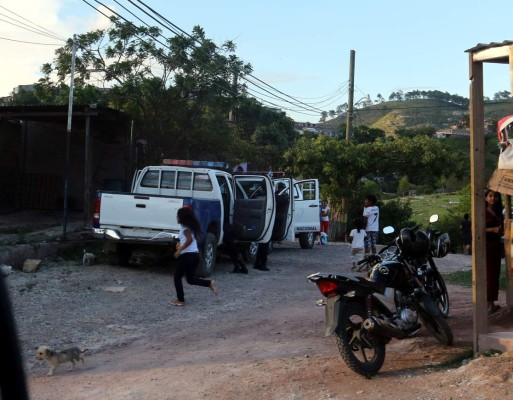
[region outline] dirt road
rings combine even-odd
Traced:
[[[324,309],[314,306],[320,295],[316,287],[307,281],[306,275],[319,271],[349,271],[348,245],[331,243],[303,251],[297,246],[277,246],[270,256],[269,272],[250,270],[249,275],[232,274],[229,262],[221,262],[214,275],[219,287],[219,295],[214,297],[208,289],[185,285],[187,305],[181,309],[167,304],[174,296],[172,268],[136,266],[125,268],[96,265],[83,268],[78,262],[60,261],[45,261],[40,271],[33,274],[15,272],[7,277],[25,363],[31,400],[84,399],[260,399],[352,399],[356,398],[435,399],[463,398],[482,399],[509,398],[512,387],[513,359],[505,356],[479,359],[459,368],[435,367],[472,347],[472,305],[470,288],[450,286],[451,314],[449,321],[455,336],[455,346],[443,347],[423,329],[416,338],[391,342],[387,349],[385,365],[378,375],[369,381],[348,369],[339,355],[334,337],[323,337]],[[58,348],[74,345],[87,349],[85,365],[78,364],[74,371],[67,371],[68,365],[61,366],[53,377],[47,377],[48,365],[34,359],[34,348],[43,344]],[[489,321],[494,327],[511,326],[511,311],[505,308]],[[449,257],[438,264],[443,268],[461,268],[466,259]]]

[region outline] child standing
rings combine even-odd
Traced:
[[[356,268],[357,257],[355,256],[359,253],[364,253],[364,245],[367,234],[364,228],[364,224],[363,219],[357,217],[353,222],[354,229],[351,230],[349,237],[349,242],[351,243],[351,247],[352,271]]]
[[[377,199],[375,195],[370,194],[365,197],[364,202],[363,218],[364,220],[367,237],[365,241],[365,255],[376,254],[376,246],[378,238],[379,230],[379,221],[380,211],[377,205]]]
[[[181,207],[177,213],[177,221],[180,225],[179,238],[179,243],[176,247],[174,257],[178,259],[174,275],[174,282],[177,295],[177,300],[169,301],[172,306],[184,306],[185,302],[182,280],[183,276],[186,275],[186,281],[191,285],[196,285],[210,288],[214,294],[217,294],[217,286],[215,281],[198,278],[195,275],[196,269],[199,263],[199,257],[197,239],[200,233],[200,225],[192,209],[188,207]]]

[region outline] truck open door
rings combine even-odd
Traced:
[[[287,204],[276,204],[276,215],[271,240],[278,242],[286,239],[291,228],[294,210],[293,209],[294,196],[291,194],[293,186],[292,179],[290,178],[274,178],[273,181],[274,188],[276,195],[288,200]],[[294,237],[292,234],[292,241]]]
[[[320,201],[319,184],[317,179],[308,179],[294,182],[294,201],[295,205],[294,210],[294,232],[298,237],[301,248],[312,248],[315,241],[315,237],[320,231]]]
[[[233,225],[235,232],[236,239],[239,241],[252,242],[268,242],[271,238],[276,212],[273,185],[271,180],[268,176],[262,175],[233,175],[233,191],[234,195],[233,214]]]

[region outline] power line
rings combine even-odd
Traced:
[[[275,88],[262,80],[251,74],[247,74],[260,83],[281,94],[293,100],[293,101],[304,105],[311,110],[314,110],[322,113],[323,111],[301,101]],[[182,29],[177,26],[150,7],[141,0],[135,0],[137,1],[152,12],[154,14],[158,16],[162,19],[176,28],[191,38],[193,38],[189,34]],[[134,4],[132,0],[127,0],[132,4],[133,4],[142,11],[145,12],[141,8]],[[257,85],[253,82],[249,82],[255,86]],[[247,78],[242,77],[243,79],[247,80]],[[264,90],[263,88],[259,86],[260,89]],[[174,31],[169,29],[175,33]]]
[[[24,41],[18,40],[1,37],[0,36],[0,40],[6,40],[21,43],[31,44],[40,45],[58,46],[62,46],[62,43],[56,44],[47,43],[43,43]]]
[[[40,30],[31,29],[31,28],[8,21],[4,19],[0,18],[0,21],[2,21],[11,25],[15,26],[19,28],[24,29],[43,36],[49,37],[53,39],[61,39],[59,38],[54,36],[40,31]]]
[[[254,86],[268,93],[274,98],[285,102],[302,110],[312,113],[312,112],[323,113],[324,111],[316,107],[312,104],[305,103],[277,89],[251,74],[246,74],[254,79],[254,81],[245,76],[240,77],[249,84]],[[127,0],[133,5],[142,12],[159,24],[164,27],[177,36],[183,36],[185,35],[201,44],[199,41],[182,29],[167,19],[140,0],[136,0],[160,19],[158,19],[151,15],[132,1],[133,0]],[[122,8],[138,20],[150,28],[150,25],[137,16],[116,0],[113,0]],[[98,0],[94,0],[98,3],[123,20],[133,25],[133,23],[118,13],[106,6]],[[296,112],[299,111],[284,107],[255,96],[256,99],[280,108]],[[233,95],[237,94],[229,87],[222,87],[223,90]],[[88,5],[108,18],[107,16],[98,9],[90,4],[86,0],[82,0]],[[290,99],[289,100],[269,91],[266,87]],[[211,66],[203,63],[200,64],[214,73]],[[153,39],[157,41],[162,47],[170,48],[158,40],[154,37]],[[143,43],[145,40],[136,35]],[[158,34],[167,40],[161,33]],[[335,91],[334,98],[337,95],[337,91]],[[331,98],[324,101],[333,100]]]
[[[166,19],[142,2],[140,2],[158,16],[174,27],[174,29],[167,26],[149,14],[138,6],[134,4],[134,6],[158,23],[168,29],[176,35],[182,36],[177,30],[181,31],[190,38],[194,39],[192,36],[171,22]],[[313,111],[322,112],[324,111],[307,104],[308,109],[307,109],[271,93],[272,96],[295,106],[301,107],[301,109],[312,112]],[[99,4],[106,8],[114,14],[125,21],[133,25],[134,24],[118,13],[106,6],[98,0],[94,0]],[[133,16],[143,23],[149,27],[151,26],[130,11],[116,0],[113,0],[119,5]],[[269,93],[269,91],[261,86],[245,77],[241,77],[249,83]],[[285,107],[274,104],[257,97],[258,100],[283,108]],[[232,94],[236,94],[229,88],[223,87],[222,89],[231,93]],[[154,39],[164,47],[170,48],[156,39]],[[212,68],[208,65],[202,63],[203,67],[210,69]],[[83,0],[85,2],[97,10],[96,8],[90,5],[87,1]],[[253,78],[263,82],[254,76]],[[138,38],[143,41],[145,39]],[[272,88],[272,86],[265,84],[268,86]],[[293,98],[287,95],[286,96],[293,99]],[[129,0],[132,4],[134,3],[130,0]],[[197,39],[194,40],[199,43]],[[163,37],[160,33],[159,35]]]
[[[42,29],[50,34],[54,35],[54,38],[59,39],[64,41],[66,40],[61,37],[59,37],[59,35],[48,29],[35,23],[20,15],[10,10],[5,7],[0,5],[0,9],[1,8],[9,12],[26,21],[33,25],[38,27]],[[16,21],[14,18],[8,16],[4,14],[0,14],[7,17]],[[17,22],[21,23],[22,22],[18,21]]]

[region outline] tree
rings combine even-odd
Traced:
[[[41,104],[40,100],[37,97],[35,92],[31,90],[29,90],[21,89],[21,90],[11,93],[11,97],[12,99],[10,102],[11,105],[36,105]]]
[[[408,181],[416,185],[425,185],[434,189],[443,177],[455,176],[460,179],[468,174],[465,161],[468,157],[461,151],[457,150],[444,141],[433,139],[426,136],[415,136],[414,138],[378,139],[371,143],[358,143],[333,138],[321,137],[312,139],[300,138],[295,147],[285,153],[288,171],[298,176],[310,177],[315,176],[319,178],[322,184],[322,198],[329,198],[332,204],[332,211],[341,215],[352,215],[361,205],[361,201],[365,193],[365,179],[373,181],[373,177],[408,176]]]
[[[371,128],[361,125],[354,128],[353,133],[352,140],[356,143],[373,143],[376,139],[385,137],[385,133],[383,130],[376,128]]]
[[[400,179],[398,184],[397,193],[399,196],[403,196],[409,192],[411,185],[408,180],[408,177],[405,175]]]
[[[281,152],[295,141],[297,134],[294,130],[293,121],[283,113],[265,107],[254,99],[247,97],[244,78],[253,71],[251,65],[243,63],[235,54],[235,44],[228,40],[218,47],[206,37],[202,27],[194,26],[192,35],[164,38],[157,27],[139,27],[112,17],[112,27],[106,30],[96,30],[77,37],[78,46],[75,76],[75,103],[99,103],[126,112],[135,121],[135,135],[148,141],[147,162],[159,163],[161,155],[169,157],[220,160],[232,163],[249,162],[255,167],[267,167],[269,160],[281,160]],[[57,50],[54,62],[42,65],[44,76],[36,86],[37,97],[45,104],[67,104],[69,89],[67,84],[70,72],[70,63],[73,43],[70,38],[65,47]],[[99,77],[95,86],[89,83],[93,69]],[[231,111],[236,124],[230,124],[227,117]]]
[[[494,94],[493,99],[494,101],[498,101],[505,100],[511,98],[511,94],[510,92],[505,90],[506,91],[500,91]]]

